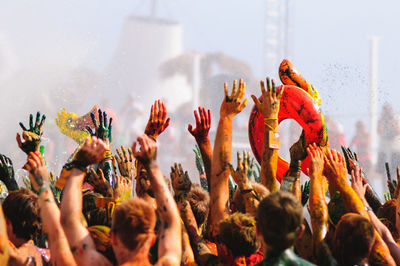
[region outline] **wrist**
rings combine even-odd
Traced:
[[[64,169],[69,170],[76,169],[82,172],[87,172],[87,164],[80,161],[74,159],[74,160],[70,162],[65,164],[63,167]]]
[[[208,134],[204,135],[199,135],[195,136],[195,139],[197,143],[199,146],[207,144],[209,142],[209,138]]]
[[[238,184],[239,189],[241,192],[251,190],[253,190],[253,188],[250,182],[244,182],[240,184]]]

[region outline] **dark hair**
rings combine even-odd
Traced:
[[[369,257],[370,251],[374,242],[374,229],[369,220],[365,218],[360,215],[352,213],[348,213],[343,216],[337,225],[335,233],[334,243],[335,243],[335,256],[338,261],[340,265],[354,265],[360,262],[364,259]]]
[[[116,207],[113,215],[111,231],[116,234],[125,247],[132,251],[134,250],[145,241],[150,233],[154,232],[154,229],[156,221],[156,217],[154,209],[151,205],[142,199],[138,198],[132,198],[125,201]]]
[[[399,235],[396,226],[396,215],[397,217],[396,211],[397,199],[393,199],[388,201],[387,201],[378,209],[377,214],[378,218],[386,225],[392,234],[395,239],[399,239]]]
[[[256,224],[255,219],[250,215],[237,212],[232,214],[223,220],[219,223],[219,230],[218,241],[224,244],[232,253],[234,257],[243,256],[247,257],[257,252],[260,247],[260,243],[257,237]]]
[[[257,226],[263,237],[266,244],[277,251],[282,251],[292,246],[296,238],[296,231],[303,221],[303,205],[290,193],[279,191],[277,191],[272,193],[261,201],[257,210]]]
[[[4,212],[5,217],[10,220],[13,228],[13,233],[19,238],[27,240],[33,240],[40,234],[41,230],[41,226],[40,211],[38,203],[38,196],[28,189],[22,188],[22,189],[10,192],[4,201],[2,205]]]
[[[197,223],[199,227],[200,226],[205,222],[208,216],[209,209],[210,199],[209,193],[205,190],[198,184],[192,184],[191,188],[187,196],[187,198],[189,202]]]

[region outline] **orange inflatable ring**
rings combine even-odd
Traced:
[[[280,110],[278,116],[279,123],[286,119],[293,119],[298,122],[303,129],[307,143],[316,143],[322,146],[327,145],[327,132],[323,116],[319,106],[320,100],[318,92],[303,78],[288,60],[284,60],[280,68],[281,79],[284,83],[300,85],[303,89],[293,85],[284,85],[277,87],[277,92],[284,86],[284,91],[281,99]],[[264,120],[261,114],[254,105],[251,113],[249,123],[249,139],[252,150],[258,162],[261,163],[262,155],[264,132]],[[279,182],[289,169],[289,163],[279,156],[278,163],[277,176]],[[309,169],[309,158],[307,157],[302,163],[302,170],[305,174],[308,167]],[[285,67],[288,69],[286,72],[282,71]]]

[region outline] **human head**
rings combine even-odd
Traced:
[[[242,194],[238,188],[234,193],[231,205],[231,210],[234,212],[238,211],[244,213],[246,213],[245,206],[245,202]],[[252,186],[260,200],[260,201],[264,198],[270,194],[269,190],[263,185],[259,183],[255,182],[251,182]]]
[[[112,234],[111,234],[113,249],[116,255],[117,260],[121,250],[125,250],[128,252],[132,252],[155,240],[155,236],[154,229],[156,221],[156,217],[154,209],[151,205],[142,199],[138,198],[132,198],[125,201],[116,207],[113,214],[111,230]]]
[[[234,258],[241,256],[247,257],[257,252],[260,247],[260,243],[257,237],[256,226],[255,219],[250,215],[237,212],[232,214],[223,220],[219,223],[219,232],[218,239],[219,245],[222,244],[228,249],[233,257]],[[218,247],[220,252],[220,247]]]
[[[380,220],[381,220],[390,231],[395,239],[399,238],[399,236],[398,232],[396,228],[396,218],[397,214],[396,213],[397,199],[391,199],[393,200],[386,201],[378,210],[377,215]]]
[[[209,209],[210,199],[209,193],[205,190],[198,184],[192,184],[189,192],[188,193],[187,198],[189,202],[197,223],[199,227],[204,224],[208,216]]]
[[[41,228],[40,212],[38,202],[38,196],[31,191],[24,188],[22,189],[10,192],[4,201],[2,205],[7,224],[7,231],[9,239],[17,246],[18,244],[15,243],[16,239],[22,239],[26,241],[35,239],[35,237],[39,235]]]
[[[360,215],[352,213],[348,213],[343,215],[336,228],[334,240],[335,250],[335,256],[340,265],[355,265],[362,262],[365,262],[368,258],[374,242],[374,229],[368,220]]]
[[[297,238],[301,237],[304,230],[303,219],[303,205],[290,193],[281,191],[277,191],[272,193],[261,201],[257,210],[257,230],[259,235],[263,240],[267,247],[277,251],[282,251],[292,246]]]

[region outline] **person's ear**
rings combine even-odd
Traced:
[[[303,223],[297,228],[296,233],[296,239],[300,239],[302,236],[305,230],[305,225]]]

